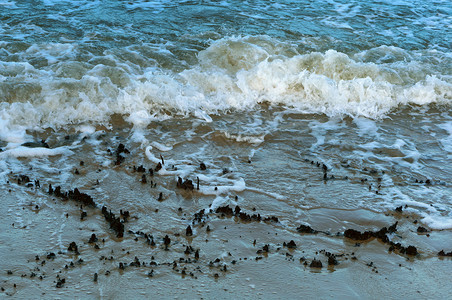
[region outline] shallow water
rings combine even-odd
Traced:
[[[180,272],[168,266],[182,254],[186,244],[201,249],[200,263],[185,265],[201,279],[196,289],[202,295],[228,297],[227,283],[244,285],[239,289],[252,298],[267,295],[282,282],[259,286],[262,262],[278,275],[294,265],[281,243],[293,240],[304,245],[291,253],[295,259],[321,257],[319,250],[358,256],[358,264],[342,257],[338,266],[316,272],[296,261],[296,274],[327,284],[337,280],[338,273],[354,280],[343,292],[344,297],[358,297],[373,292],[357,282],[360,276],[371,281],[369,263],[372,259],[394,280],[405,277],[392,269],[405,259],[420,275],[411,274],[411,282],[441,280],[441,274],[431,274],[430,264],[447,269],[451,261],[436,258],[439,250],[451,251],[452,207],[452,120],[451,25],[452,5],[447,1],[347,1],[307,2],[230,1],[216,2],[194,1],[0,1],[0,188],[7,204],[1,211],[6,217],[1,226],[14,229],[2,231],[1,257],[15,257],[3,267],[14,270],[13,277],[2,279],[9,293],[21,297],[55,284],[56,271],[78,258],[67,253],[68,243],[76,239],[85,262],[80,269],[62,270],[69,282],[65,291],[54,288],[49,297],[70,295],[75,282],[96,297],[115,295],[111,287],[123,285],[121,277],[134,278],[134,287],[146,294],[147,269],[118,270],[118,261],[132,261],[135,255],[148,262],[154,254],[159,264],[155,276],[163,281],[180,281]],[[415,258],[388,253],[385,245],[374,240],[360,248],[340,235],[347,229],[375,230],[399,220],[399,231],[390,238],[406,246],[414,243],[420,253]],[[156,248],[148,249],[142,238],[126,232],[124,239],[116,239],[99,210],[103,204],[118,215],[120,209],[130,211],[132,217],[126,225],[126,230],[150,232],[159,241]],[[99,208],[88,210],[88,219],[80,221],[80,208],[72,202],[62,202],[47,193],[49,183],[68,191],[76,187],[93,197]],[[278,217],[278,223],[246,223],[214,214],[216,207],[239,205],[245,212]],[[42,282],[17,277],[34,269],[23,260],[33,261],[34,256],[59,251],[56,261],[37,274],[47,273]],[[163,156],[164,168],[141,184],[141,174],[132,167],[154,168]],[[185,191],[176,187],[178,177],[199,183],[199,190]],[[131,151],[120,165],[115,165],[115,151],[121,142]],[[87,241],[92,230],[107,241],[96,251]],[[317,235],[300,235],[295,229],[303,223],[323,232]],[[41,189],[17,183],[20,174],[40,181]],[[209,216],[205,224],[192,223],[194,214],[204,209]],[[255,252],[269,243],[272,253],[257,262]],[[167,253],[160,242],[167,233],[176,243]],[[98,260],[111,249],[115,251],[113,263]],[[193,224],[194,237],[186,240],[183,233],[187,225]],[[174,296],[184,294],[156,289],[154,295]],[[99,271],[100,284],[93,287],[91,275]],[[225,292],[207,291],[221,281]],[[430,234],[416,234],[417,226],[425,226]],[[385,296],[407,296],[409,288]],[[425,291],[440,296],[447,291],[433,288]],[[300,288],[292,284],[287,293],[296,295]],[[17,291],[10,288],[14,280],[23,282]],[[389,286],[382,276],[376,286]],[[28,248],[22,254],[13,253],[19,247]],[[220,256],[220,266],[208,265]],[[331,296],[330,292],[316,290],[318,295]],[[332,285],[336,292],[347,283]],[[230,271],[219,271],[225,263]],[[246,258],[242,265],[231,263]],[[403,213],[393,211],[402,205]]]

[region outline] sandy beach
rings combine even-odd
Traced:
[[[86,138],[74,133],[50,133],[46,138],[55,148],[71,145],[73,155],[57,155],[44,158],[18,158],[23,168],[9,174],[9,183],[2,185],[2,221],[1,246],[2,268],[1,281],[2,293],[18,299],[35,298],[126,298],[231,298],[273,299],[306,297],[333,298],[447,298],[451,258],[438,256],[439,250],[450,251],[452,234],[449,230],[436,230],[418,233],[420,215],[409,211],[409,206],[380,211],[348,207],[335,200],[335,207],[322,205],[305,208],[288,197],[286,190],[268,190],[273,183],[283,186],[285,182],[271,173],[298,170],[301,175],[300,183],[313,190],[307,197],[320,193],[317,201],[334,197],[354,197],[354,189],[368,189],[356,178],[324,180],[322,167],[300,159],[302,168],[285,169],[280,159],[272,162],[272,156],[256,155],[250,159],[245,155],[232,168],[227,158],[216,153],[216,148],[229,150],[235,146],[222,138],[202,138],[203,126],[195,130],[189,142],[164,152],[155,148],[147,152],[137,143],[127,144],[119,162],[116,155],[121,141],[131,133],[131,127],[124,126],[119,135],[105,128],[98,128],[99,133]],[[343,236],[347,229],[376,232],[385,227],[389,227],[396,222],[396,232],[386,234],[392,242],[416,247],[417,253],[409,255],[378,238],[359,240]],[[120,219],[124,226],[123,237],[118,238],[118,231],[111,227],[102,212],[103,205]],[[92,197],[96,207],[85,205],[79,200],[63,194],[74,187]],[[191,162],[185,156],[204,146],[215,150],[216,158],[194,156]],[[190,173],[193,188],[177,186],[177,177]],[[245,187],[238,184],[237,176],[246,172],[265,175],[250,176]],[[49,183],[54,189],[61,184],[61,195],[49,194]],[[158,163],[150,160],[149,152],[157,159]],[[201,179],[198,191],[195,176]],[[93,233],[97,240],[89,242]],[[165,245],[165,235],[171,240]],[[73,241],[77,250],[69,247]],[[339,189],[347,190],[339,196]],[[162,168],[155,171],[159,162]]]
[[[32,1],[0,0],[0,216],[0,298],[5,299],[374,299],[448,299],[452,293],[450,282],[452,263],[452,99],[451,0],[288,1],[94,0],[52,0]]]

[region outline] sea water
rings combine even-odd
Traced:
[[[102,204],[129,206],[137,214],[147,214],[156,207],[154,203],[160,192],[176,207],[181,205],[194,212],[240,203],[250,209],[257,207],[268,214],[277,215],[289,231],[293,222],[310,224],[305,212],[315,209],[328,209],[385,213],[399,206],[431,230],[452,229],[452,26],[452,5],[450,1],[167,1],[71,1],[61,0],[27,1],[0,0],[0,185],[9,188],[15,174],[26,174],[44,183],[60,184],[67,190],[77,186],[88,191]],[[161,161],[160,154],[167,161],[158,175],[165,178],[156,191],[137,188],[132,198],[121,192],[128,185],[115,173],[123,172],[132,177],[131,165],[153,167]],[[192,201],[180,198],[175,185],[178,177],[200,181],[200,188]],[[128,172],[117,168],[111,155],[121,142],[133,152],[125,162]],[[330,216],[323,230],[342,230],[347,222]],[[103,182],[112,181],[119,190],[92,186],[96,180]],[[24,196],[20,201],[46,203],[48,197],[41,193],[36,200]],[[178,220],[156,230],[187,224]],[[152,220],[142,217],[143,226],[151,226]],[[74,176],[74,168],[81,169],[84,176]],[[200,162],[206,163],[207,173],[199,169]],[[92,169],[83,171],[80,160]]]

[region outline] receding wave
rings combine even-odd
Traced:
[[[0,63],[0,119],[2,129],[0,138],[4,139],[6,133],[22,128],[57,127],[72,123],[97,122],[107,122],[112,114],[118,113],[127,116],[142,112],[149,120],[162,114],[193,115],[208,118],[208,114],[217,114],[237,110],[259,109],[261,103],[283,106],[309,113],[321,113],[330,116],[344,115],[361,116],[377,119],[383,117],[401,105],[426,105],[433,104],[450,105],[452,101],[452,76],[447,68],[452,59],[449,54],[433,50],[409,51],[394,47],[383,46],[351,54],[330,50],[323,52],[298,53],[295,45],[272,39],[266,36],[248,36],[244,37],[229,37],[211,42],[210,46],[197,53],[195,63],[190,64],[182,63],[176,66],[171,61],[176,55],[165,47],[148,46],[144,45],[106,52],[102,56],[83,53],[76,45],[66,44],[31,45],[12,51],[9,43],[4,42],[0,44],[2,59]]]

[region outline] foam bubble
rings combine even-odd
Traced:
[[[232,182],[232,185],[216,185],[214,188],[213,186],[200,188],[199,192],[205,195],[219,195],[226,194],[230,192],[241,192],[245,190],[246,188],[246,184],[244,178],[240,178],[236,180],[228,180],[228,181]],[[219,177],[218,177],[213,178],[219,181],[224,181]],[[204,178],[200,176],[200,180],[204,180],[206,178]]]
[[[155,141],[154,141],[150,144],[159,150],[164,152],[172,150],[174,148],[171,146],[167,146],[162,144]]]
[[[258,145],[264,142],[265,135],[257,136],[248,136],[240,134],[237,135],[228,133],[229,132],[224,132],[224,134],[228,139],[232,139],[238,142],[244,142],[253,144]]]
[[[15,158],[24,157],[39,157],[48,156],[65,155],[69,155],[74,153],[66,147],[60,147],[52,149],[46,148],[41,147],[31,148],[21,146],[16,148],[7,150],[3,152],[0,152],[0,157],[4,158],[9,157],[17,157]]]
[[[378,127],[375,121],[369,119],[361,118],[363,117],[358,117],[353,120],[355,124],[356,124],[358,128],[358,132],[361,136],[368,135],[379,137],[378,128]]]
[[[431,215],[427,215],[420,221],[425,224],[432,229],[441,230],[443,230],[452,229],[452,217],[436,216],[438,215],[433,216]]]
[[[147,110],[139,110],[139,111],[135,111],[130,113],[129,118],[128,116],[126,120],[132,124],[136,127],[140,128],[144,128],[151,123],[151,121],[154,119]]]

